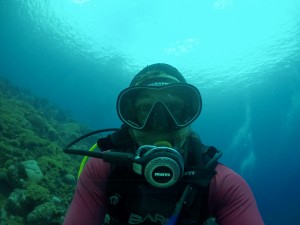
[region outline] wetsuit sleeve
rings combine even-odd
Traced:
[[[213,216],[215,216],[218,225],[264,225],[253,194],[250,188],[244,179],[239,175],[233,171],[223,165],[217,165],[216,169],[217,173],[212,180],[210,187],[209,204],[209,208]]]
[[[63,225],[84,225],[82,224],[96,225],[103,224],[106,208],[106,200],[105,191],[106,181],[109,173],[110,167],[108,163],[104,163],[102,159],[91,158],[84,169],[78,181],[73,199],[66,215],[64,221]]]

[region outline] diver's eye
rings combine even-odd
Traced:
[[[183,110],[183,106],[181,104],[173,103],[170,103],[166,104],[166,105],[171,112],[178,112]]]
[[[141,104],[137,106],[137,109],[139,113],[149,113],[149,112],[151,109],[152,105],[150,104]]]
[[[171,112],[174,113],[182,113],[184,110],[185,105],[181,102],[169,102],[171,103],[167,103],[166,105]]]
[[[184,111],[184,104],[180,102],[171,102],[167,104],[166,103],[167,108],[168,108],[172,115],[175,119],[179,119],[183,117],[182,116]]]
[[[136,114],[137,118],[140,123],[144,123],[151,109],[152,105],[150,104],[139,104],[135,106],[136,110]]]

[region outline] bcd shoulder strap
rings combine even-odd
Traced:
[[[190,150],[189,155],[189,160],[192,161],[191,157],[194,159],[193,166],[190,170],[194,170],[195,174],[192,179],[186,182],[193,184],[193,193],[188,200],[184,206],[182,212],[182,216],[180,220],[180,224],[185,225],[202,224],[211,216],[209,213],[208,207],[209,185],[211,180],[216,173],[215,168],[218,164],[218,160],[222,155],[222,153],[212,146],[206,146],[202,143],[200,139],[196,133],[192,133],[189,137],[187,141]]]

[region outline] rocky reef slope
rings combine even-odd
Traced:
[[[0,225],[21,225],[25,224],[36,225],[57,225],[62,223],[65,213],[72,198],[76,182],[76,179],[81,157],[77,156],[71,156],[64,154],[62,148],[73,139],[90,131],[87,128],[75,121],[64,111],[55,106],[45,99],[37,98],[27,91],[14,87],[6,80],[0,79],[0,173]],[[83,143],[88,145],[91,143]]]

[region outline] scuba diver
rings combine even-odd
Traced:
[[[219,225],[264,225],[251,189],[242,177],[218,161],[222,153],[214,147],[203,144],[198,135],[192,130],[191,125],[200,115],[202,107],[202,99],[199,91],[195,86],[188,84],[180,72],[169,64],[157,63],[148,66],[141,70],[132,80],[129,87],[120,92],[117,101],[117,113],[123,124],[120,128],[99,139],[90,151],[79,151],[70,149],[76,141],[68,145],[64,151],[68,153],[92,156],[85,165],[78,179],[74,196],[64,220],[64,225],[122,225],[126,224],[169,225],[190,225],[213,224],[206,221],[214,221]]]

